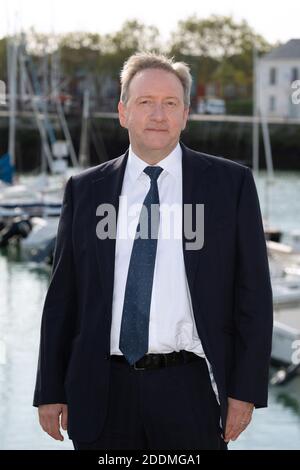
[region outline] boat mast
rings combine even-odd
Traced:
[[[83,104],[82,125],[80,143],[79,162],[82,167],[88,167],[89,155],[88,135],[89,117],[89,90],[85,88],[83,98]]]
[[[259,88],[257,82],[259,78],[257,67],[257,52],[255,43],[253,40],[253,115],[252,138],[252,167],[255,174],[257,175],[259,170],[259,117],[258,92]]]
[[[16,99],[17,67],[18,45],[16,40],[17,39],[13,37],[8,39],[8,46],[7,50],[8,56],[8,81],[9,89],[8,87],[9,97],[9,132],[8,151],[10,158],[10,162],[13,167],[15,166],[15,147],[16,125]]]

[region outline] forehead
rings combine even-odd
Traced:
[[[146,69],[136,73],[130,83],[129,89],[130,95],[135,98],[139,96],[160,96],[164,95],[169,97],[172,96],[183,100],[183,93],[184,93],[182,84],[177,76],[171,72],[160,69]]]

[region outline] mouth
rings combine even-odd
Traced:
[[[148,132],[160,132],[165,133],[163,132],[168,132],[168,130],[164,129],[155,129],[149,128],[151,129],[144,129]]]

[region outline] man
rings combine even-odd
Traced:
[[[267,406],[268,371],[272,328],[272,298],[265,242],[257,194],[251,171],[240,164],[196,152],[178,142],[188,119],[191,78],[187,65],[154,54],[140,53],[129,58],[121,72],[120,124],[128,130],[131,147],[124,155],[71,178],[66,187],[57,240],[52,277],[43,312],[40,353],[34,404],[38,406],[41,426],[53,439],[64,440],[59,428],[67,429],[76,449],[225,449],[229,440],[235,440],[250,422],[253,409]],[[167,211],[173,205],[181,208],[172,229],[166,237]],[[117,210],[116,227],[107,215],[112,208]]]

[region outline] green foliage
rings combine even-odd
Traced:
[[[226,103],[226,108],[227,114],[232,115],[252,115],[253,113],[253,103],[252,99],[235,99],[231,100],[227,100]]]
[[[225,89],[227,85],[232,85],[237,90],[244,90],[237,95],[251,96],[252,91],[253,65],[253,55],[254,45],[258,54],[266,53],[271,47],[263,37],[255,33],[253,29],[248,25],[246,21],[236,22],[230,17],[213,15],[206,19],[200,19],[194,16],[179,22],[177,29],[172,35],[170,48],[170,52],[177,57],[193,56],[198,63],[196,76],[201,78],[201,81],[206,83],[212,81],[218,83],[221,90],[220,95],[226,97]]]
[[[232,17],[213,15],[206,19],[200,19],[194,16],[179,22],[177,29],[172,35],[171,42],[171,51],[175,54],[191,55],[209,57],[214,57],[218,59],[225,59],[232,56],[241,55],[248,51],[252,51],[254,42],[258,51],[265,52],[269,49],[269,45],[262,36],[256,34],[246,21],[235,22]]]

